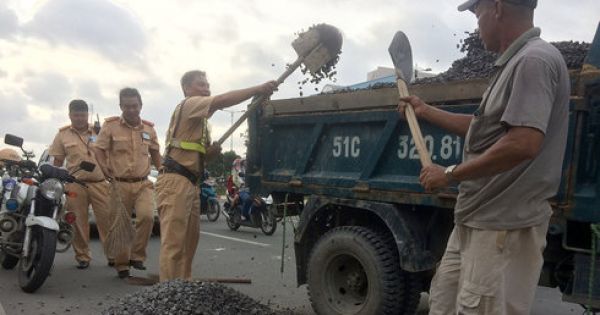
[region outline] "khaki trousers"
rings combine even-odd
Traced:
[[[158,176],[156,184],[157,196],[157,204],[159,213],[161,233],[161,246],[159,263],[160,267],[160,282],[175,279],[191,279],[192,260],[195,254],[199,238],[199,213],[200,209],[199,188],[184,177],[177,174],[166,173]]]
[[[108,231],[110,227],[109,216],[110,212],[108,195],[109,189],[109,184],[105,181],[95,183],[87,183],[87,189],[78,184],[66,184],[66,191],[72,192],[77,195],[72,198],[67,198],[66,207],[68,211],[73,212],[76,216],[76,220],[73,226],[74,232],[74,237],[72,241],[72,245],[75,253],[75,260],[89,262],[91,259],[91,253],[89,247],[89,232],[90,228],[89,221],[88,209],[91,203],[97,228],[101,242],[104,243]]]
[[[481,230],[457,225],[452,232],[444,255],[432,281],[430,293],[430,315],[449,315],[453,314],[468,315],[474,314],[497,315],[528,315],[530,311],[543,263],[543,251],[546,245],[546,234],[548,227],[548,222],[537,226],[515,230],[501,231]]]
[[[124,251],[118,254],[115,258],[115,267],[118,271],[129,270],[129,260],[146,261],[146,248],[152,231],[153,223],[154,200],[153,191],[153,184],[148,180],[140,182],[131,183],[115,181],[123,203],[126,209],[131,213],[135,210],[136,215],[135,224],[135,228],[136,232],[134,241],[130,249]]]

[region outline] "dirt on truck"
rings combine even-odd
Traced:
[[[394,83],[380,83],[367,89],[345,89],[329,94],[267,102],[250,116],[246,181],[252,192],[263,195],[271,194],[278,209],[285,208],[288,215],[300,214],[300,221],[295,237],[295,253],[298,285],[307,285],[312,305],[318,312],[330,314],[415,313],[420,293],[427,290],[436,266],[443,254],[449,234],[453,227],[453,210],[457,193],[457,187],[434,193],[425,192],[419,182],[420,163],[414,140],[405,121],[397,113],[398,91]],[[559,287],[566,301],[600,308],[600,261],[595,257],[597,236],[593,231],[600,219],[600,24],[592,44],[568,42],[555,43],[570,66],[571,89],[568,139],[559,192],[552,200],[553,215],[547,237],[548,244],[544,254],[545,262],[539,282],[542,286]],[[494,60],[471,35],[464,43],[467,55],[438,77],[418,80],[409,86],[409,91],[426,102],[455,113],[472,113],[477,107],[488,84],[490,65]],[[420,121],[424,141],[434,163],[442,165],[458,164],[462,159],[463,139]]]

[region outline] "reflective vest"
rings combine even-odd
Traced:
[[[205,117],[202,121],[203,127],[202,135],[200,139],[187,140],[183,140],[172,137],[177,131],[181,118],[181,114],[185,100],[178,105],[178,115],[176,124],[173,127],[172,132],[168,133],[166,141],[166,152],[165,156],[169,154],[170,148],[177,148],[182,150],[198,152],[201,154],[205,154],[206,152],[205,144],[209,141],[208,134],[208,121]],[[175,117],[175,112],[171,119],[171,126]]]

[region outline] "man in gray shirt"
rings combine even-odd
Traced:
[[[487,50],[501,53],[495,64],[496,70],[477,110],[473,115],[453,114],[427,105],[414,95],[401,100],[413,105],[417,117],[465,138],[462,164],[445,167],[434,165],[421,169],[420,181],[427,190],[442,188],[453,182],[460,182],[455,212],[455,227],[448,241],[447,248],[432,283],[430,293],[430,314],[529,314],[543,261],[546,234],[552,210],[548,200],[556,194],[560,181],[567,134],[570,87],[567,67],[558,49],[539,38],[540,29],[533,26],[533,13],[538,0],[469,0],[458,7],[460,11],[470,10],[476,15],[482,40]],[[398,108],[403,111],[404,102]]]

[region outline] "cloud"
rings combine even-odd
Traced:
[[[133,60],[139,60],[143,55],[146,44],[146,36],[141,26],[134,16],[127,11],[106,0],[56,0],[48,2],[37,12],[32,21],[24,27],[29,34],[53,43],[70,45],[78,47],[83,47],[100,52],[114,61],[123,63]]]
[[[47,72],[45,73],[37,74],[29,78],[24,93],[31,97],[34,104],[47,106],[53,109],[60,109],[66,106],[72,94],[73,89],[69,80],[64,76],[60,74],[52,72]]]
[[[18,31],[18,19],[16,13],[8,8],[5,4],[0,4],[0,38],[9,38]]]

